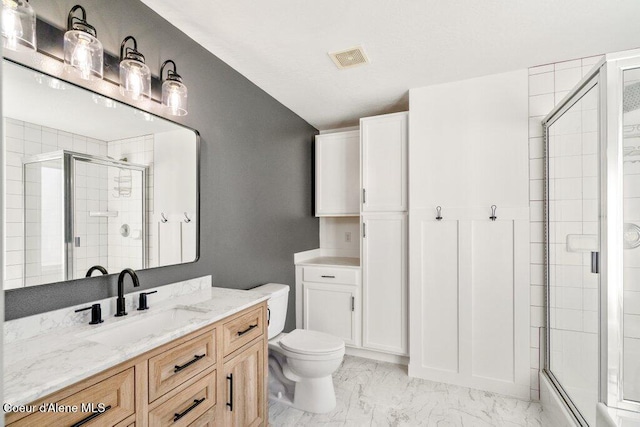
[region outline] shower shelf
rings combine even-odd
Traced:
[[[118,217],[118,212],[116,211],[90,211],[89,214],[90,217]]]

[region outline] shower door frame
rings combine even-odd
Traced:
[[[26,183],[26,178],[24,165],[53,160],[61,160],[63,165],[63,206],[64,252],[63,277],[64,281],[81,279],[82,277],[73,278],[75,223],[74,219],[75,207],[75,160],[83,161],[87,163],[124,168],[142,173],[142,209],[142,269],[147,268],[147,233],[148,229],[147,206],[147,166],[115,160],[100,156],[96,156],[65,150],[60,150],[47,153],[31,156],[23,161],[23,182]],[[26,247],[26,218],[22,223],[25,228],[23,233]],[[23,190],[23,204],[26,200],[26,191]],[[23,262],[23,269],[26,269],[26,262]],[[26,208],[24,211],[26,216]]]
[[[544,371],[564,402],[570,410],[576,421],[582,426],[589,425],[577,407],[563,388],[561,381],[557,379],[550,366],[551,352],[551,326],[549,304],[549,293],[551,285],[548,270],[550,263],[548,246],[550,241],[549,236],[549,223],[550,219],[549,210],[549,182],[550,178],[549,171],[549,128],[586,95],[589,91],[598,86],[599,98],[602,94],[602,83],[600,71],[601,62],[599,62],[580,82],[545,118],[542,122],[544,139],[544,168],[544,212],[545,252],[545,296],[546,324],[545,333],[546,337]],[[602,253],[602,232],[600,229],[599,244],[599,252]],[[603,219],[601,214],[599,227],[602,228]],[[598,177],[601,177],[602,173],[599,165]],[[599,114],[602,118],[602,111],[599,105]],[[601,273],[598,280],[602,281]]]

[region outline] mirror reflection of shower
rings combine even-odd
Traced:
[[[116,160],[106,156],[92,156],[63,150],[25,158],[23,168],[24,179],[25,275],[28,285],[81,278],[85,276],[87,269],[94,265],[104,266],[109,272],[119,271],[127,266],[138,269],[146,267],[147,237],[145,222],[147,195],[146,180],[147,166]]]

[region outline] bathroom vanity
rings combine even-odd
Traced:
[[[148,312],[139,312],[128,306],[129,315],[124,318],[105,317],[104,323],[93,326],[78,322],[60,329],[61,324],[85,320],[76,316],[72,322],[62,313],[46,314],[18,320],[22,325],[9,323],[4,335],[14,335],[5,346],[5,401],[14,407],[22,405],[25,412],[5,412],[5,423],[10,426],[79,425],[93,424],[115,426],[215,426],[267,426],[266,374],[267,370],[267,317],[266,296],[253,292],[210,287],[210,279],[184,290],[159,288],[166,300],[158,302]],[[19,337],[21,329],[37,323],[59,326],[30,337]],[[113,309],[107,304],[106,313]],[[72,308],[58,311],[73,312]],[[48,410],[41,413],[42,405]]]

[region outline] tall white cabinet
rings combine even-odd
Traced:
[[[363,331],[362,348],[400,355],[408,354],[407,267],[407,175],[408,113],[392,114],[360,119],[360,142],[362,178],[361,212],[362,230],[361,254],[363,275]]]

